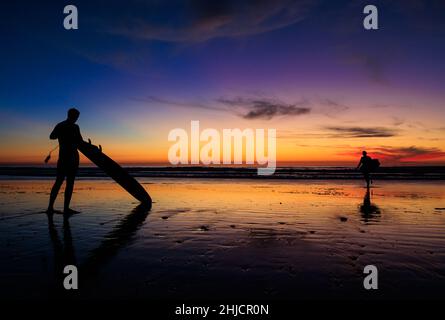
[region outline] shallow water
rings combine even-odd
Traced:
[[[227,180],[140,178],[155,202],[150,212],[134,210],[138,203],[112,181],[101,179],[80,179],[76,183],[72,206],[82,213],[72,216],[67,223],[60,214],[55,214],[51,224],[43,211],[46,206],[52,180],[0,180],[0,297],[5,298],[46,298],[60,295],[61,271],[66,264],[74,264],[80,268],[80,288],[76,294],[82,298],[175,298],[183,299],[254,298],[280,299],[311,298],[413,298],[442,297],[445,286],[445,190],[442,182],[414,181],[410,182],[386,181],[377,183],[368,194],[359,181],[291,181]],[[363,289],[363,267],[369,264],[377,266],[379,273],[379,289],[371,292]],[[61,207],[63,197],[61,193],[55,207]]]

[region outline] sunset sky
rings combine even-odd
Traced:
[[[57,142],[49,140],[49,134],[56,123],[65,119],[67,108],[75,107],[82,111],[78,123],[84,138],[90,138],[115,160],[127,164],[167,163],[167,152],[172,143],[167,140],[169,130],[176,128],[190,129],[190,120],[199,120],[202,128],[273,128],[277,130],[277,159],[279,164],[350,164],[357,161],[363,148],[384,164],[445,164],[445,61],[445,1],[330,1],[314,0],[296,1],[276,0],[244,1],[144,1],[128,0],[107,2],[73,1],[79,11],[79,29],[67,31],[63,27],[63,1],[46,2],[14,1],[3,5],[0,14],[0,31],[2,42],[0,53],[0,163],[40,163]],[[362,26],[364,5],[373,3],[379,8],[379,30],[367,31]]]

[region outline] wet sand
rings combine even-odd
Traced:
[[[282,180],[268,181],[243,179],[235,180],[139,178],[155,201],[150,212],[137,209],[137,202],[109,179],[79,179],[76,184],[72,207],[82,212],[64,222],[63,215],[55,214],[51,223],[44,212],[52,182],[47,178],[0,179],[0,295],[1,299],[14,298],[45,299],[66,294],[60,291],[61,271],[64,265],[72,263],[80,268],[80,290],[76,293],[77,297],[88,299],[116,298],[121,299],[147,298],[162,299],[218,299],[223,298],[292,300],[320,298],[337,299],[349,298],[384,299],[413,298],[442,298],[445,285],[445,190],[442,181],[378,181],[368,195],[361,181],[351,180]],[[363,289],[363,267],[370,263],[379,268],[379,290],[370,292]],[[62,193],[57,200],[56,207],[62,208]]]

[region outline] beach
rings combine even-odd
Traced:
[[[445,285],[445,192],[442,181],[416,180],[376,180],[368,193],[362,180],[352,179],[225,179],[138,177],[139,181],[150,194],[154,202],[150,212],[137,207],[138,203],[112,180],[101,177],[80,177],[76,183],[71,207],[81,212],[64,221],[63,214],[55,214],[51,222],[45,212],[52,181],[49,177],[3,177],[0,181],[0,298],[5,299],[48,299],[69,294],[59,289],[61,269],[70,262],[79,267],[79,290],[74,294],[81,299],[229,299],[257,299],[280,300],[309,299],[360,299],[442,298]],[[374,264],[379,270],[379,289],[368,291],[363,288],[363,267]],[[56,201],[56,209],[62,209],[63,192]]]

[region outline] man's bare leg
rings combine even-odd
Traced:
[[[54,211],[54,204],[61,186],[64,180],[64,176],[62,175],[57,175],[56,180],[51,190],[49,204],[48,206],[47,213],[53,213]]]
[[[67,176],[66,183],[65,195],[64,202],[64,213],[67,214],[73,214],[78,212],[69,208],[71,207],[69,207],[72,196],[74,185],[75,176],[73,175],[71,176]]]

